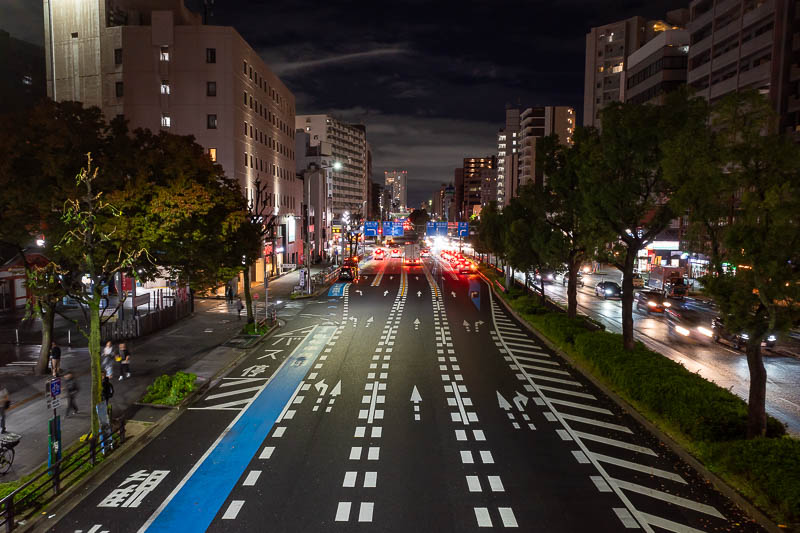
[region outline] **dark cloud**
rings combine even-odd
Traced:
[[[365,123],[374,152],[375,176],[380,182],[384,170],[401,169],[409,170],[409,201],[415,206],[442,182],[452,180],[452,172],[464,156],[492,154],[497,130],[502,124],[506,104],[537,105],[572,105],[582,114],[585,35],[589,28],[637,15],[660,19],[669,10],[688,6],[688,0],[422,0],[390,1],[339,0],[315,1],[279,0],[216,0],[211,23],[234,26],[295,93],[298,114],[336,111],[343,118]],[[3,0],[0,4],[0,26],[23,39],[42,44],[42,4],[40,0]],[[187,0],[188,7],[198,9],[203,0]]]

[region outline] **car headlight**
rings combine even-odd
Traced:
[[[667,308],[671,307],[671,303],[667,302],[664,302],[663,305],[666,309]]]
[[[605,289],[605,293],[608,294],[612,294],[613,292],[613,290],[611,289]]]
[[[777,339],[778,338],[774,335],[769,335],[766,340],[769,342],[775,342]]]
[[[647,304],[650,307],[657,307],[658,304],[656,302],[652,301],[648,301]]]
[[[547,279],[551,281],[555,278],[554,277],[552,274],[548,274],[550,275],[547,275]]]
[[[713,335],[712,331],[702,326],[697,328],[697,331],[704,335],[708,337],[712,337]]]
[[[679,325],[675,325],[675,331],[684,336],[686,336],[690,335],[690,331],[687,329]]]

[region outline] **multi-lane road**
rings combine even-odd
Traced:
[[[396,260],[368,261],[358,282],[334,285],[326,296],[294,304],[281,313],[282,328],[253,351],[174,422],[63,517],[52,517],[52,531],[87,533],[153,531],[269,531],[284,532],[357,531],[437,532],[511,529],[554,532],[645,530],[650,531],[761,531],[743,513],[506,312],[479,277],[459,275],[434,258],[412,268]]]
[[[730,390],[742,398],[747,399],[749,392],[749,370],[744,352],[735,350],[728,346],[719,344],[700,345],[683,343],[678,339],[669,335],[665,318],[659,315],[640,312],[634,309],[634,328],[636,338],[652,349],[684,365],[690,370]],[[795,354],[789,355],[786,348],[790,345],[794,352],[797,348],[797,341],[782,339],[777,350],[764,350],[764,362],[767,372],[767,410],[769,414],[786,424],[789,432],[800,436],[800,388],[796,387],[800,379],[800,359]],[[603,274],[585,276],[585,287],[577,289],[579,311],[599,321],[611,332],[621,333],[621,304],[619,300],[604,300],[594,295],[594,287],[601,280],[619,281],[619,274],[615,269]],[[566,289],[561,282],[545,284],[545,292],[551,299],[566,305]],[[708,306],[693,300],[673,300],[673,305],[686,305],[708,314],[709,323],[714,314]],[[519,277],[519,282],[524,283],[524,277]]]

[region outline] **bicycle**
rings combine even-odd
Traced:
[[[15,454],[14,449],[21,440],[21,436],[13,433],[8,433],[0,435],[0,475],[6,474],[12,466]]]

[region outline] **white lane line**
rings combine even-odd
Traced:
[[[358,520],[358,522],[372,522],[374,507],[374,502],[362,502],[360,505]]]
[[[500,476],[488,476],[488,481],[492,492],[504,492],[504,487],[501,480]]]
[[[283,426],[276,428],[272,436],[274,438],[281,438],[284,434],[286,430],[286,426]]]
[[[261,474],[261,470],[251,470],[243,482],[243,486],[254,486],[259,478]]]
[[[623,524],[625,528],[630,529],[639,529],[639,526],[637,522],[626,508],[613,508],[614,511]]]
[[[550,403],[564,406],[573,408],[586,410],[606,415],[613,416],[612,412],[606,409],[569,401],[557,399],[549,398]]]
[[[554,366],[560,366],[560,363],[556,361],[539,359],[530,357],[521,356],[517,355],[517,359],[524,362],[528,363],[537,364],[544,364]],[[509,357],[508,361],[511,362],[511,360]]]
[[[581,387],[584,386],[580,383],[575,381],[562,379],[553,377],[534,374],[524,371],[526,375],[533,379],[548,381]]]
[[[480,451],[480,453],[481,459],[484,464],[493,464],[494,462],[493,457],[490,451],[486,450],[482,451]]]
[[[474,462],[473,456],[471,451],[465,451],[461,450],[460,453],[461,459],[463,464],[473,464]]]
[[[642,512],[639,513],[647,523],[675,533],[704,533],[703,531],[659,517]]]
[[[515,356],[521,353],[529,355],[535,355],[539,356],[550,357],[550,355],[544,352],[539,351],[535,350],[529,350],[515,347],[513,348],[508,348]]]
[[[598,399],[596,397],[590,394],[554,387],[543,385],[539,385],[539,389],[551,392],[589,399],[594,400]]]
[[[591,481],[595,484],[599,492],[612,492],[611,488],[602,476],[590,476]]]
[[[266,445],[259,456],[259,459],[269,459],[272,455],[275,449],[275,447],[271,446],[267,446]]]
[[[351,502],[339,502],[338,504],[337,511],[335,517],[335,521],[339,522],[348,521],[350,513],[351,507]]]
[[[579,450],[572,451],[572,452],[579,464],[588,464],[591,462],[590,461],[584,452],[583,452]]]
[[[343,482],[342,487],[347,488],[351,488],[355,486],[357,476],[357,472],[353,471],[346,471]]]
[[[207,407],[189,407],[188,410],[242,410],[237,406],[246,406],[251,402],[253,398],[237,400],[225,403],[212,405]]]
[[[245,502],[242,500],[232,500],[222,517],[223,520],[228,520],[235,519],[240,511]]]
[[[466,476],[466,480],[468,484],[468,490],[471,492],[480,492],[482,491],[480,482],[478,476],[474,476],[470,475],[471,476]]]
[[[365,472],[364,485],[363,483],[364,488],[375,488],[377,483],[377,472]]]
[[[491,518],[489,514],[488,508],[484,507],[475,507],[474,510],[477,522],[479,527],[492,527],[492,523]]]
[[[368,454],[368,460],[379,460],[379,457],[380,447],[369,447]]]
[[[504,343],[512,350],[515,350],[515,346],[519,346],[524,348],[541,349],[540,346],[528,341],[524,342],[521,342],[521,338],[519,341],[515,340],[507,340],[503,339]]]
[[[358,446],[353,446],[355,447],[351,447],[351,450],[349,458],[351,460],[360,460],[361,456],[362,447]]]
[[[574,434],[581,439],[589,440],[630,450],[635,452],[658,457],[657,454],[648,448],[635,445],[626,442],[578,431],[574,431]]]
[[[557,369],[545,367],[538,366],[527,363],[520,363],[519,366],[524,369],[528,369],[535,370],[542,372],[546,372],[563,375],[570,376],[572,375],[569,372]]]
[[[680,483],[685,484],[687,483],[680,475],[648,466],[593,452],[589,454],[596,460],[637,471],[671,480]]]
[[[565,441],[569,441],[573,440],[572,436],[569,433],[569,432],[563,429],[557,429],[556,431],[560,438]]]
[[[725,517],[717,511],[714,507],[651,488],[618,479],[611,479],[619,488],[634,492],[680,506],[725,520]]]
[[[498,510],[504,527],[511,528],[517,528],[518,524],[514,514],[512,508],[508,507],[499,507]]]
[[[598,426],[617,431],[623,432],[628,434],[632,434],[632,431],[627,427],[611,423],[604,422],[579,416],[559,412],[559,413],[563,419]]]

